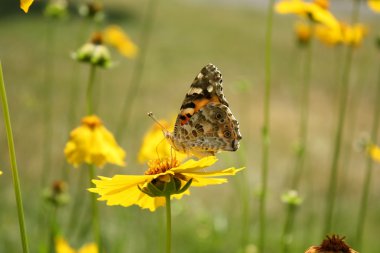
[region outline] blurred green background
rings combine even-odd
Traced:
[[[261,135],[264,86],[265,38],[267,1],[216,1],[173,0],[159,1],[149,45],[141,83],[123,139],[117,140],[127,152],[127,168],[108,166],[98,171],[98,175],[141,174],[147,166],[137,164],[137,156],[143,136],[153,123],[145,114],[152,110],[158,118],[172,119],[177,113],[190,84],[201,68],[210,62],[216,65],[223,74],[225,95],[235,116],[239,120],[242,134],[241,148],[235,153],[221,153],[216,167],[245,166],[246,170],[229,180],[228,184],[192,190],[192,195],[173,202],[173,252],[240,252],[253,253],[258,237],[258,191],[260,187]],[[80,18],[76,12],[76,3],[70,3],[70,16],[63,20],[52,20],[42,15],[44,2],[37,1],[26,15],[19,9],[18,1],[2,1],[0,13],[0,54],[10,106],[31,252],[45,252],[49,236],[48,225],[51,208],[43,201],[42,192],[56,179],[66,179],[72,202],[58,211],[63,234],[74,247],[93,240],[90,229],[89,198],[86,168],[74,169],[66,163],[63,152],[70,130],[79,125],[81,117],[85,116],[85,95],[89,66],[75,62],[69,55],[89,39],[94,27],[90,21]],[[268,206],[267,253],[280,252],[280,238],[283,229],[286,209],[279,196],[289,189],[295,159],[295,149],[298,133],[300,90],[304,52],[298,47],[293,30],[295,16],[274,16],[272,59],[271,137]],[[297,213],[291,252],[304,252],[309,246],[319,244],[323,238],[322,229],[326,194],[336,125],[338,92],[344,48],[327,47],[316,42],[313,47],[314,54],[311,78],[311,97],[308,151],[299,194],[304,200]],[[375,47],[374,40],[380,28],[380,16],[370,12],[363,2],[360,20],[369,27],[369,32],[362,45],[355,50],[350,82],[350,93],[341,160],[339,168],[338,191],[333,226],[335,232],[346,237],[349,244],[354,241],[366,156],[355,149],[355,144],[371,130],[374,92],[379,70],[379,53]],[[162,252],[165,239],[164,207],[153,213],[139,208],[108,207],[100,201],[103,235],[109,252]],[[97,111],[108,129],[115,133],[119,121],[125,95],[129,88],[136,60],[125,59],[112,50],[115,67],[98,71],[96,83]],[[15,200],[12,185],[4,124],[0,124],[1,169],[4,173],[0,178],[0,252],[21,252]],[[103,25],[114,24],[121,25],[137,45],[148,0],[112,1],[103,2],[107,17]],[[380,208],[379,165],[374,170],[362,252],[376,252],[379,247]],[[49,171],[44,170],[45,115],[50,109],[52,114],[51,161]],[[339,19],[349,22],[351,0],[333,2],[332,11]],[[52,94],[48,98],[45,83],[46,69],[50,69],[49,83]]]

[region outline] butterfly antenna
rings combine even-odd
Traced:
[[[160,126],[162,130],[165,134],[169,134],[169,132],[156,118],[152,112],[149,112],[148,115],[154,122]]]

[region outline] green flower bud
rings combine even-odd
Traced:
[[[282,202],[286,204],[295,206],[299,206],[302,202],[303,201],[298,194],[298,192],[294,190],[289,190],[289,191],[282,195],[281,198]]]

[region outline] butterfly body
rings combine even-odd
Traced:
[[[196,77],[190,87],[181,106],[179,115],[178,113],[173,133],[164,130],[164,135],[174,149],[178,151],[199,157],[214,155],[220,151],[236,151],[239,147],[239,140],[242,138],[239,129],[239,124],[229,108],[229,105],[223,93],[222,76],[218,69],[212,64],[207,64]]]

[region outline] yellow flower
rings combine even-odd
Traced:
[[[375,161],[380,162],[380,148],[378,146],[374,145],[369,145],[369,146],[367,150],[367,151],[371,158]]]
[[[310,26],[310,25],[303,23],[296,23],[295,27],[295,31],[297,38],[298,41],[300,45],[307,44],[310,40],[312,36],[312,30]]]
[[[20,0],[20,8],[26,13],[28,12],[29,8],[34,1],[35,0]]]
[[[172,154],[176,159],[181,161],[187,157],[187,155],[178,152],[171,148],[171,146],[163,136],[161,128],[158,124],[154,124],[150,129],[145,135],[138,156],[138,160],[140,163],[144,163],[150,160],[156,159],[158,154],[162,155],[162,157],[170,157]],[[159,120],[159,123],[165,128],[169,130],[173,128],[173,124],[169,124],[166,120]]]
[[[161,160],[157,159],[148,163],[149,168],[144,175],[116,175],[111,178],[99,176],[100,180],[91,180],[97,186],[88,190],[91,192],[97,193],[101,196],[97,200],[106,201],[108,206],[119,205],[126,207],[133,205],[137,205],[144,209],[148,209],[153,212],[157,207],[165,205],[165,197],[161,194],[169,188],[171,189],[171,197],[179,199],[185,194],[189,194],[188,187],[190,186],[199,187],[216,184],[221,184],[228,181],[224,178],[214,178],[221,176],[234,175],[239,171],[243,169],[229,168],[223,170],[211,171],[205,171],[206,168],[212,165],[217,161],[216,157],[210,156],[197,161],[193,160],[189,160],[181,165],[176,159],[165,158]]]
[[[358,252],[354,250],[348,245],[344,242],[345,237],[340,237],[337,235],[332,235],[331,237],[327,236],[327,237],[322,243],[320,246],[313,246],[304,252],[307,253],[343,253],[341,252],[350,253],[358,253]]]
[[[370,9],[371,9],[376,12],[379,12],[380,14],[380,0],[368,0],[368,2],[367,2]]]
[[[362,41],[367,33],[367,28],[362,24],[356,24],[352,26],[351,26],[343,24],[341,25],[343,41],[346,45],[355,46],[360,46]]]
[[[56,253],[98,253],[98,249],[96,244],[94,243],[90,243],[86,244],[83,246],[78,250],[71,248],[64,238],[60,237],[58,237],[55,241],[55,249]]]
[[[315,34],[316,38],[320,40],[323,43],[327,45],[332,45],[332,46],[341,44],[343,41],[342,34],[340,29],[332,29],[323,25],[317,25],[315,28]]]
[[[137,54],[138,49],[136,45],[132,42],[128,35],[123,31],[121,27],[114,25],[109,25],[103,32],[104,39],[105,43],[106,43],[114,47],[124,56],[128,58],[134,58]]]
[[[93,164],[99,167],[103,166],[107,163],[115,164],[121,166],[125,166],[125,152],[117,143],[113,136],[103,125],[100,119],[94,115],[93,115],[82,118],[82,124],[70,133],[70,139],[67,143],[64,152],[69,163],[72,164],[76,167],[82,163]]]
[[[277,13],[284,14],[295,14],[303,17],[307,17],[314,21],[325,25],[331,28],[338,28],[339,24],[335,17],[326,9],[322,8],[319,4],[312,2],[304,2],[300,0],[282,0],[276,4],[275,9]]]
[[[4,174],[2,173],[4,172],[0,171],[0,175]]]

